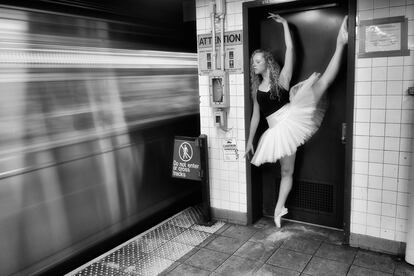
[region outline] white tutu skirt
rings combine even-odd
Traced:
[[[297,148],[308,140],[317,130],[322,122],[327,105],[327,101],[325,96],[317,95],[312,88],[313,84],[319,79],[319,73],[314,73],[307,79],[299,83],[290,89],[290,102],[272,114],[266,117],[269,127],[263,134],[260,139],[256,150],[251,162],[256,166],[269,162],[274,163],[282,157],[291,155],[296,152]]]

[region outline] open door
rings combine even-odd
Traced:
[[[328,90],[329,106],[322,124],[317,133],[304,145],[298,149],[296,158],[293,188],[288,198],[287,205],[289,212],[286,218],[342,229],[344,216],[345,150],[345,142],[347,99],[347,58],[344,52],[340,71],[335,81]],[[266,18],[268,12],[277,13],[284,17],[289,23],[291,33],[293,37],[296,57],[291,86],[307,78],[315,71],[323,73],[335,51],[336,39],[343,17],[348,13],[348,3],[343,4],[336,1],[295,1],[286,3],[253,7],[249,9],[248,18],[248,46],[249,56],[255,49],[260,48],[270,50],[281,66],[284,61],[285,46],[282,25]],[[273,216],[274,207],[277,199],[280,180],[280,164],[264,164],[259,168],[251,167],[251,174],[252,200],[261,200],[263,216]],[[261,122],[256,136],[257,140],[267,127],[265,118],[261,118]],[[251,120],[249,115],[245,120]]]

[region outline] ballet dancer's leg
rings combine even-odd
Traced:
[[[343,20],[340,28],[338,33],[336,47],[335,51],[325,71],[319,79],[313,86],[314,93],[318,99],[320,98],[337,76],[340,66],[343,53],[348,40],[347,21],[348,17],[346,15]]]
[[[294,170],[294,166],[296,154],[291,155],[280,158],[281,170],[281,180],[280,184],[278,200],[275,209],[274,216],[276,226],[280,227],[280,221],[281,215],[286,214],[287,211],[284,206],[287,199],[288,195],[291,190],[293,181],[292,177]]]

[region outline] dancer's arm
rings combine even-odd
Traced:
[[[254,103],[253,108],[253,112],[250,124],[250,128],[249,137],[246,145],[245,156],[248,156],[250,151],[251,151],[252,154],[254,154],[253,141],[259,122],[260,118],[260,114],[259,105],[257,101],[257,95],[254,95],[253,99]]]
[[[343,20],[342,24],[337,37],[336,49],[334,54],[331,59],[325,71],[318,81],[313,85],[314,90],[318,93],[322,93],[328,88],[335,78],[338,72],[340,67],[341,57],[348,40],[347,26],[347,15]]]
[[[283,25],[285,40],[285,44],[286,48],[284,65],[281,71],[279,79],[279,84],[288,91],[293,71],[294,53],[293,44],[292,39],[287,21],[279,15],[271,13],[268,14],[270,14],[269,18],[271,18],[275,21],[282,24]]]

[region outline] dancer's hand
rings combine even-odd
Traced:
[[[342,23],[338,34],[337,41],[337,46],[343,46],[347,44],[348,40],[347,22],[348,16],[345,16]]]
[[[253,156],[254,154],[254,150],[252,142],[247,142],[246,149],[245,148],[245,153],[244,157],[247,158],[245,157],[249,158],[249,153],[251,152]]]
[[[282,24],[286,24],[287,23],[286,19],[285,19],[279,15],[277,14],[269,13],[268,19],[269,18],[270,18],[274,20],[274,21]]]

